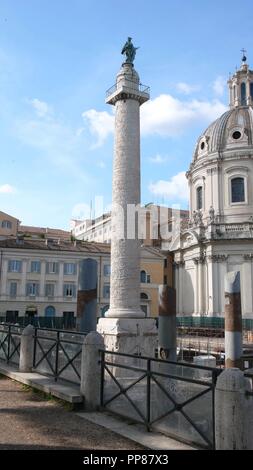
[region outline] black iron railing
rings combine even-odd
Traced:
[[[0,324],[0,358],[8,363],[19,364],[20,350],[21,329],[17,326],[3,323],[4,324]]]
[[[8,321],[6,315],[4,316],[0,316],[0,322],[6,324],[11,324],[17,326],[18,324],[20,328],[24,328],[30,324],[31,324],[35,327],[41,328],[56,329],[63,329],[69,331],[73,331],[76,327],[76,318],[72,317],[66,320],[65,318],[61,317],[57,317],[33,316],[35,317],[21,316],[14,320],[16,321]]]
[[[130,418],[145,425],[148,431],[152,429],[161,430],[173,437],[198,446],[211,449],[215,449],[215,388],[217,377],[221,373],[220,369],[199,366],[186,363],[179,363],[146,357],[101,350],[101,406],[122,416]]]
[[[86,334],[79,332],[71,332],[64,330],[55,330],[44,328],[35,328],[34,337],[33,369],[44,375],[53,376],[56,382],[60,378],[75,383],[80,383],[81,375],[80,376],[81,356],[83,339]]]
[[[142,84],[135,84],[137,83],[127,79],[123,79],[125,80],[123,82],[118,84],[116,83],[106,91],[106,97],[108,97],[115,92],[116,92],[118,87],[120,87],[121,83],[123,85],[126,90],[127,88],[130,92],[133,91],[138,91],[142,93],[149,94],[150,94],[150,87],[147,86]]]

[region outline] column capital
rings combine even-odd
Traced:
[[[208,261],[213,262],[223,262],[227,260],[228,259],[228,255],[212,254],[213,255],[208,255]]]
[[[247,261],[251,261],[253,258],[253,254],[251,253],[249,254],[247,254],[243,255],[244,260]]]
[[[206,255],[204,254],[202,254],[197,257],[193,258],[194,263],[197,264],[204,264],[206,261]]]

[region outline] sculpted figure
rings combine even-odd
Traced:
[[[125,54],[126,56],[126,63],[130,63],[133,64],[134,58],[135,60],[136,50],[139,48],[134,47],[132,43],[132,38],[130,37],[128,37],[128,39],[122,49],[121,54]]]

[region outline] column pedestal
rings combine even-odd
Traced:
[[[155,319],[151,318],[100,318],[98,324],[97,331],[104,336],[105,348],[106,350],[129,354],[134,354],[140,356],[148,356],[155,357],[155,350],[158,346],[158,334]]]

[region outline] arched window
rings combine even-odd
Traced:
[[[253,100],[253,82],[251,82],[250,85],[250,92],[251,100]]]
[[[244,178],[240,177],[236,177],[231,180],[231,201],[232,203],[245,202],[245,193],[244,182]]]
[[[203,190],[202,186],[199,186],[196,191],[197,201],[196,207],[197,205],[197,210],[199,210],[203,208]]]
[[[140,273],[140,282],[142,283],[146,283],[147,275],[146,276],[146,271],[142,270]]]
[[[151,282],[150,277],[151,276],[147,274],[145,270],[142,270],[140,273],[140,282],[143,283],[149,283]]]
[[[148,300],[149,299],[147,294],[142,292],[140,295],[140,298],[144,300]]]
[[[233,102],[235,102],[236,96],[236,87],[234,84],[233,89]]]
[[[143,292],[141,292],[140,296],[141,304],[140,306],[142,311],[144,312],[146,317],[148,316],[149,312],[149,298],[147,294]]]
[[[243,83],[241,83],[241,104],[242,106],[246,105],[246,85],[243,81]]]
[[[55,311],[55,307],[51,306],[47,306],[49,307],[46,307],[45,312],[45,316],[48,317],[54,317],[56,312]]]

